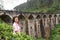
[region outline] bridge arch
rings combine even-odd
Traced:
[[[24,20],[25,18],[22,14],[18,16],[19,20],[23,20],[22,19]]]
[[[34,17],[31,13],[28,18],[28,22],[29,28],[29,35],[33,36],[34,37],[35,36],[34,32],[35,34],[34,30],[35,32],[34,27]]]
[[[49,16],[48,24],[51,31],[52,28],[52,21],[53,23],[52,15],[49,15]]]
[[[39,37],[43,36],[42,35],[41,32],[42,34],[41,27],[41,21],[40,23],[41,19],[41,17],[42,16],[38,15],[36,17],[35,25],[35,29],[36,35],[34,36]]]
[[[10,16],[6,15],[2,14],[4,15],[1,15],[0,17],[3,21],[7,23],[11,23],[11,19],[12,20]]]
[[[45,26],[46,22],[46,17],[48,16],[44,15],[43,16],[43,21],[44,21],[43,25]]]
[[[33,14],[29,15],[28,19],[34,19],[33,15],[31,15]]]
[[[56,24],[57,20],[57,15],[55,13],[54,17],[54,21],[55,23],[53,24]]]
[[[21,32],[26,32],[25,25],[26,27],[25,22],[26,21],[24,16],[21,14],[17,17],[19,18],[19,22],[21,27]]]
[[[49,23],[51,24],[52,19],[52,15],[49,15]]]
[[[12,15],[8,13],[5,14],[7,15],[12,19],[13,19]]]
[[[53,15],[49,15],[49,18],[53,17],[51,16]]]
[[[54,16],[55,17],[57,17],[56,13]]]
[[[44,15],[43,14],[43,18],[46,18],[48,16]]]
[[[36,19],[40,19],[42,17],[39,15],[37,15]]]

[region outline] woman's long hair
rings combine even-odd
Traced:
[[[15,22],[15,18],[19,18],[17,17],[19,16],[14,16],[12,22],[13,24]],[[19,20],[20,19],[18,19],[18,20]]]

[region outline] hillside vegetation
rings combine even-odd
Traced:
[[[51,35],[49,40],[60,40],[60,24],[59,24],[55,25],[55,26],[54,30],[51,31]]]
[[[60,0],[29,0],[31,1],[27,1],[27,2],[22,4],[15,7],[14,9],[18,11],[29,12],[44,12],[42,13],[49,12],[56,12],[60,10]]]

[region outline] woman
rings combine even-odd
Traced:
[[[16,33],[20,34],[20,31],[19,20],[17,16],[16,16],[14,17],[13,18],[13,34],[17,34]]]

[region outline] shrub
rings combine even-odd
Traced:
[[[51,35],[49,40],[60,40],[60,24],[57,25],[56,24],[54,30],[51,31]]]

